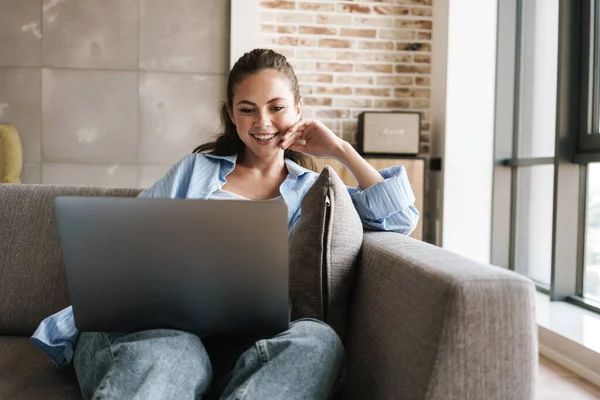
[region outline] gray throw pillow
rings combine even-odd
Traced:
[[[349,302],[353,283],[354,271],[364,235],[362,224],[345,185],[331,167],[326,166],[303,199],[301,205],[302,214],[290,237],[290,292],[292,304],[292,320],[309,317],[327,322],[343,339],[346,327]]]

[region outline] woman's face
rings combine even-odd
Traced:
[[[231,119],[236,126],[238,135],[252,153],[261,158],[271,158],[284,150],[279,148],[281,137],[290,127],[300,119],[302,106],[302,102],[295,104],[294,97],[289,80],[284,76],[273,70],[264,70],[246,77],[235,86],[232,107],[229,111]]]

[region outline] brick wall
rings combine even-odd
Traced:
[[[429,151],[432,0],[322,1],[262,0],[261,5],[261,45],[275,50],[287,56],[297,73],[305,106],[304,117],[320,119],[336,133],[351,143],[356,144],[356,127],[358,114],[363,111],[418,111],[422,113],[422,138],[421,152],[426,155]]]

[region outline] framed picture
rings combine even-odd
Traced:
[[[420,137],[421,115],[419,112],[369,112],[360,113],[358,122],[357,143],[359,153],[365,155],[394,156],[414,156],[419,154],[420,148]]]

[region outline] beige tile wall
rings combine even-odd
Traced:
[[[161,177],[170,166],[215,132],[218,125],[218,102],[223,99],[225,82],[229,61],[229,1],[221,0],[84,0],[0,0],[0,123],[14,123],[21,136],[24,149],[24,168],[21,180],[26,183],[77,184],[122,187],[146,187]]]

